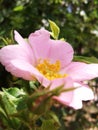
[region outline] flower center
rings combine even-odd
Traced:
[[[36,67],[40,72],[41,73],[47,78],[50,80],[52,80],[58,78],[63,78],[67,76],[67,74],[61,74],[59,73],[61,66],[60,61],[57,60],[54,64],[52,64],[48,61],[50,60],[43,60],[43,62],[39,63]]]

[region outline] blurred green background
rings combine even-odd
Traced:
[[[90,56],[94,56],[98,58],[98,0],[0,0],[0,46],[3,46],[4,42],[4,38],[10,43],[8,44],[12,44],[11,36],[12,30],[16,30],[24,37],[28,37],[29,34],[42,27],[45,27],[46,29],[50,30],[48,20],[49,19],[55,22],[60,28],[61,29],[60,38],[64,37],[68,43],[69,42],[73,46],[76,55]],[[61,121],[62,125],[62,126],[61,130],[98,130],[98,84],[93,81],[89,84],[92,86],[93,84],[94,88],[95,96],[95,101],[88,102],[84,103],[84,105],[83,109],[76,111],[70,108],[62,108],[58,110],[56,110]],[[3,87],[11,87],[13,82],[13,79],[10,74],[5,71],[3,66],[1,64],[0,66],[0,86]]]

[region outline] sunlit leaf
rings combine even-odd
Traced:
[[[43,124],[42,125],[41,130],[57,130],[59,128],[56,128],[56,127],[53,120],[44,120]]]
[[[57,23],[52,22],[54,21],[49,20],[50,27],[52,31],[51,33],[50,31],[51,36],[55,39],[58,39],[60,31],[59,27],[55,24]]]
[[[73,58],[74,61],[79,61],[90,64],[91,63],[98,63],[98,59],[95,57],[90,57],[78,56],[74,56],[74,60]]]
[[[21,5],[19,6],[17,6],[12,10],[17,11],[22,11],[24,7]]]

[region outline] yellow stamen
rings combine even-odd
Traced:
[[[63,78],[67,76],[67,74],[61,74],[59,73],[61,66],[60,61],[57,61],[53,64],[50,63],[49,60],[43,60],[43,62],[38,64],[36,67],[40,72],[41,73],[47,78],[50,80],[52,80],[58,78]]]

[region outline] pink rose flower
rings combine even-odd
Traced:
[[[35,31],[36,32],[30,34],[28,40],[23,39],[20,34],[16,31],[14,32],[15,34],[15,40],[16,40],[18,44],[5,46],[0,51],[0,62],[5,66],[6,70],[12,73],[12,75],[17,76],[15,77],[20,77],[26,80],[32,80],[36,79],[45,87],[51,85],[51,89],[52,89],[59,86],[63,84],[64,88],[75,87],[78,83],[78,88],[73,91],[65,92],[61,93],[61,95],[53,98],[64,104],[66,104],[73,107],[77,109],[82,107],[82,100],[89,100],[94,98],[92,90],[87,86],[86,85],[80,83],[84,81],[92,79],[98,76],[98,64],[87,64],[79,62],[72,62],[73,56],[74,51],[70,44],[64,41],[58,40],[54,40],[50,39],[50,34],[47,30],[43,29],[39,29],[41,30]]]

